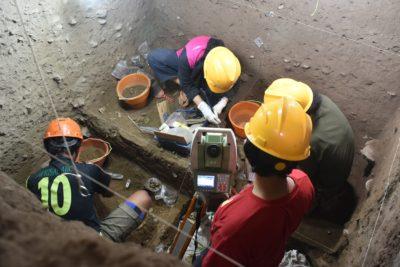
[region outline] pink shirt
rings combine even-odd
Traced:
[[[204,36],[198,36],[192,39],[183,47],[176,52],[178,57],[181,55],[184,48],[186,49],[186,53],[188,60],[189,65],[191,69],[193,69],[197,62],[203,57],[209,41],[212,37],[203,35]]]

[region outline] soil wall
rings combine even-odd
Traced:
[[[376,153],[376,164],[371,175],[372,181],[372,186],[370,191],[364,201],[357,209],[347,227],[345,236],[348,244],[339,257],[339,266],[361,266],[364,262],[364,266],[399,266],[400,229],[398,225],[400,214],[398,206],[400,199],[400,129],[400,108],[393,116],[380,135],[375,147]]]
[[[18,0],[19,5],[27,32],[32,42],[39,64],[43,69],[45,81],[54,100],[59,116],[75,115],[74,109],[88,104],[93,98],[104,90],[115,90],[115,79],[110,75],[118,59],[129,59],[135,52],[137,47],[145,40],[151,41],[155,33],[150,22],[153,1],[137,0],[121,0],[113,1],[105,0],[91,1],[69,0],[58,1]],[[30,143],[42,147],[41,138],[48,121],[55,117],[32,56],[14,0],[0,1],[0,122],[0,169],[16,177],[20,181],[27,175],[43,152],[28,145]]]

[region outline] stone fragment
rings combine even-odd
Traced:
[[[105,19],[107,16],[107,10],[103,9],[99,9],[101,10],[97,10],[96,14],[97,18]]]
[[[81,97],[76,99],[70,104],[74,107],[72,108],[75,108],[76,109],[84,106],[85,105],[85,101],[84,98]]]
[[[123,23],[120,23],[116,25],[115,28],[116,31],[120,31],[121,30],[123,25],[121,24]]]
[[[62,79],[60,75],[56,74],[52,77],[52,78],[54,82],[57,82],[55,83],[60,84]]]
[[[96,48],[98,45],[98,43],[96,41],[92,40],[90,41],[89,42],[89,43],[92,48]]]
[[[76,19],[72,17],[72,19],[71,17],[68,23],[70,26],[75,26],[77,24],[77,20]]]

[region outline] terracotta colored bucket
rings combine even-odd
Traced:
[[[242,138],[246,138],[244,130],[245,125],[255,113],[261,105],[257,103],[249,101],[241,101],[232,106],[229,111],[228,116],[230,122],[236,135]]]
[[[142,73],[133,73],[135,74],[130,74],[122,78],[118,83],[116,88],[116,92],[119,99],[121,101],[133,108],[138,109],[142,108],[146,105],[147,101],[150,91],[151,82],[148,76]],[[132,87],[133,86],[144,86],[146,87],[141,94],[131,98],[127,98],[123,96],[123,93],[126,88]]]
[[[77,162],[82,162],[80,159],[81,153],[82,153],[86,150],[91,147],[94,147],[99,149],[103,151],[103,155],[102,156],[97,158],[91,159],[89,161],[85,161],[88,163],[92,163],[97,165],[101,167],[110,153],[112,149],[110,144],[107,142],[103,140],[94,138],[88,138],[83,140],[79,151],[77,157]]]

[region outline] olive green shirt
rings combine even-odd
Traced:
[[[321,101],[320,106],[315,113],[311,116],[313,123],[313,128],[311,140],[311,154],[309,158],[301,163],[299,167],[309,175],[316,189],[326,190],[342,188],[350,173],[354,156],[354,135],[351,127],[345,116],[333,101],[321,94]]]

